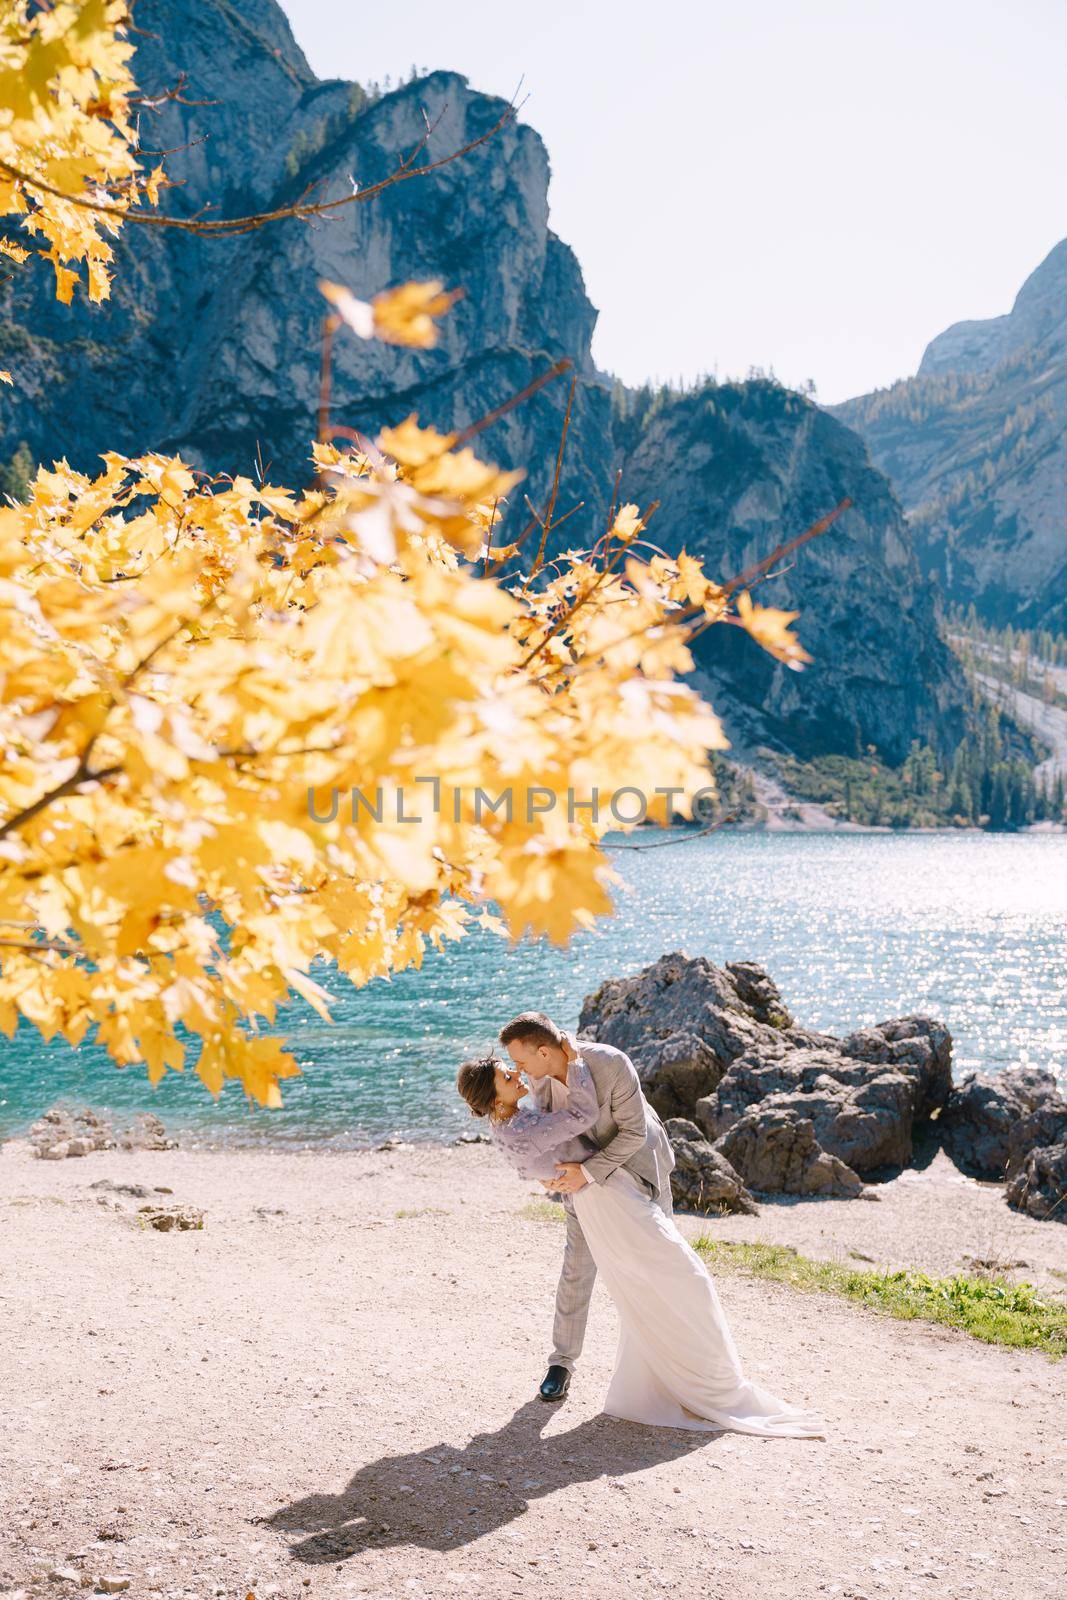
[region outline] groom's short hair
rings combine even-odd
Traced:
[[[564,1033],[546,1014],[538,1012],[528,1012],[519,1015],[500,1030],[499,1041],[504,1045],[514,1042],[528,1043],[536,1047],[542,1045],[562,1047],[564,1040]]]

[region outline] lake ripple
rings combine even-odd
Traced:
[[[329,968],[316,974],[336,998],[331,1029],[300,1003],[288,1007],[279,1022],[306,1075],[285,1088],[285,1108],[272,1114],[251,1109],[234,1085],[215,1103],[192,1076],[170,1076],[153,1092],[141,1068],[118,1071],[92,1046],[45,1045],[23,1022],[13,1042],[0,1040],[0,1137],[16,1133],[57,1099],[87,1103],[123,1114],[147,1108],[205,1142],[363,1145],[389,1134],[450,1139],[470,1123],[451,1086],[462,1054],[490,1047],[500,1023],[521,1009],[545,1009],[563,1024],[574,1025],[584,996],[606,978],[630,973],[671,949],[717,961],[752,959],[767,967],[799,1024],[837,1033],[912,1011],[947,1022],[955,1038],[955,1071],[993,1072],[1016,1062],[1067,1069],[1067,835],[912,834],[732,834],[685,839],[671,848],[619,852],[612,857],[625,879],[614,916],[562,953],[543,945],[517,947],[480,931],[414,971],[358,993]]]

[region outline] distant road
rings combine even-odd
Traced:
[[[1032,731],[1051,752],[1050,756],[1033,769],[1035,781],[1048,788],[1058,775],[1067,776],[1067,711],[1056,705],[1049,705],[1040,699],[993,676],[975,670],[975,681],[991,701],[1002,706],[1007,706],[1018,722]],[[1062,675],[1067,690],[1067,673],[1061,668],[1051,669],[1059,680]]]
[[[1030,667],[1042,675],[1046,675],[1052,679],[1057,689],[1063,694],[1067,694],[1067,666],[1051,664],[1031,655],[1029,659]],[[1006,661],[1008,653],[1000,646],[984,643],[980,645],[963,635],[949,635],[950,642],[959,645],[970,645],[976,656],[980,653],[986,657]],[[1021,652],[1014,649],[1011,653],[1011,661],[1016,664],[1021,661]]]

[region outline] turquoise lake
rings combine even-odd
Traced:
[[[617,896],[616,914],[562,952],[542,944],[517,946],[482,932],[425,961],[423,969],[357,992],[329,968],[315,973],[335,998],[331,1028],[300,1002],[289,1007],[279,1024],[305,1074],[284,1087],[285,1106],[274,1113],[250,1108],[235,1085],[214,1102],[193,1075],[169,1075],[154,1091],[140,1068],[117,1071],[93,1045],[46,1044],[24,1022],[12,1042],[0,1039],[0,1138],[16,1134],[52,1103],[90,1104],[121,1117],[148,1108],[199,1144],[276,1143],[359,1146],[390,1136],[449,1139],[471,1124],[452,1087],[457,1063],[469,1050],[490,1048],[499,1026],[519,1009],[545,1009],[564,1025],[575,1025],[584,996],[606,978],[631,973],[666,951],[678,949],[716,961],[755,959],[775,978],[798,1023],[835,1033],[909,1012],[926,1012],[948,1023],[955,1038],[955,1071],[992,1072],[1019,1062],[1051,1066],[1067,1078],[1067,835],[721,833],[650,849],[620,850],[612,858],[628,884]]]

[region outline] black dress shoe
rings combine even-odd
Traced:
[[[539,1393],[542,1400],[551,1403],[560,1401],[565,1397],[569,1387],[571,1376],[571,1371],[563,1366],[554,1364],[549,1367],[545,1378],[540,1387]]]

